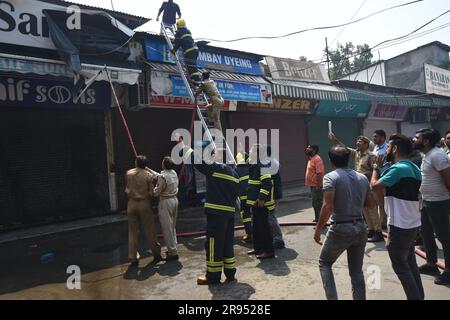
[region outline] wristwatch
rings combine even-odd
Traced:
[[[373,170],[377,171],[379,174],[381,172],[381,168],[377,165],[379,164],[373,164],[372,166]]]

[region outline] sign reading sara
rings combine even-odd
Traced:
[[[424,64],[425,71],[426,91],[428,93],[432,93],[441,95],[450,96],[450,71],[445,69],[440,68],[432,65]]]
[[[80,8],[76,6],[64,7],[45,2],[25,0],[0,0],[0,42],[12,44],[51,49],[56,49],[50,38],[48,24],[43,10],[59,10],[67,13],[66,26],[68,30],[80,29],[81,21]]]

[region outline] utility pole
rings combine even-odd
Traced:
[[[330,63],[329,53],[328,46],[328,44],[327,37],[325,38],[326,48],[327,62],[328,70],[328,74],[330,81],[331,79]]]

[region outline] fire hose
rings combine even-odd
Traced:
[[[206,236],[206,231],[199,231],[195,232],[189,232],[177,234],[177,237],[182,238],[189,238]],[[312,222],[287,222],[283,223],[280,223],[280,226],[284,227],[301,226],[316,226],[316,223]],[[416,255],[424,259],[426,259],[426,253],[417,247],[415,250]],[[440,261],[438,261],[437,265],[440,269],[445,270],[445,266],[444,262]],[[236,228],[235,226],[235,231],[243,230],[245,226],[237,226]],[[383,235],[386,239],[388,235],[388,234],[384,232],[383,231]],[[164,237],[162,235],[158,235],[159,239]]]

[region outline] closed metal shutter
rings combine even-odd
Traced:
[[[364,127],[364,135],[368,137],[368,138],[372,138],[374,131],[378,130],[382,130],[386,131],[387,139],[389,139],[390,135],[397,133],[398,133],[398,122],[393,121],[379,120],[371,120],[367,119],[369,120],[365,120]]]
[[[1,109],[0,114],[0,229],[9,229],[102,215],[109,211],[109,198],[107,174],[104,117],[103,111],[70,111]]]
[[[163,109],[153,107],[138,111],[129,111],[125,112],[125,116],[135,143],[136,148],[138,153],[147,156],[151,168],[158,171],[161,170],[161,164],[163,157],[171,155],[172,148],[177,144],[171,141],[171,135],[173,131],[179,128],[184,128],[189,131],[191,126],[192,116],[192,110],[188,109]],[[118,192],[119,206],[120,210],[126,209],[127,202],[125,192],[125,177],[127,170],[134,168],[134,164],[135,158],[126,132],[118,110],[113,110],[113,115],[112,119],[113,123],[114,140],[115,166],[116,177]]]
[[[225,114],[229,115],[229,128],[246,130],[250,128],[259,129],[280,129],[280,156],[279,160],[281,165],[282,177],[283,183],[302,182],[305,178],[306,162],[305,148],[306,150],[307,133],[304,116],[293,114],[261,113],[241,112],[230,112]]]

